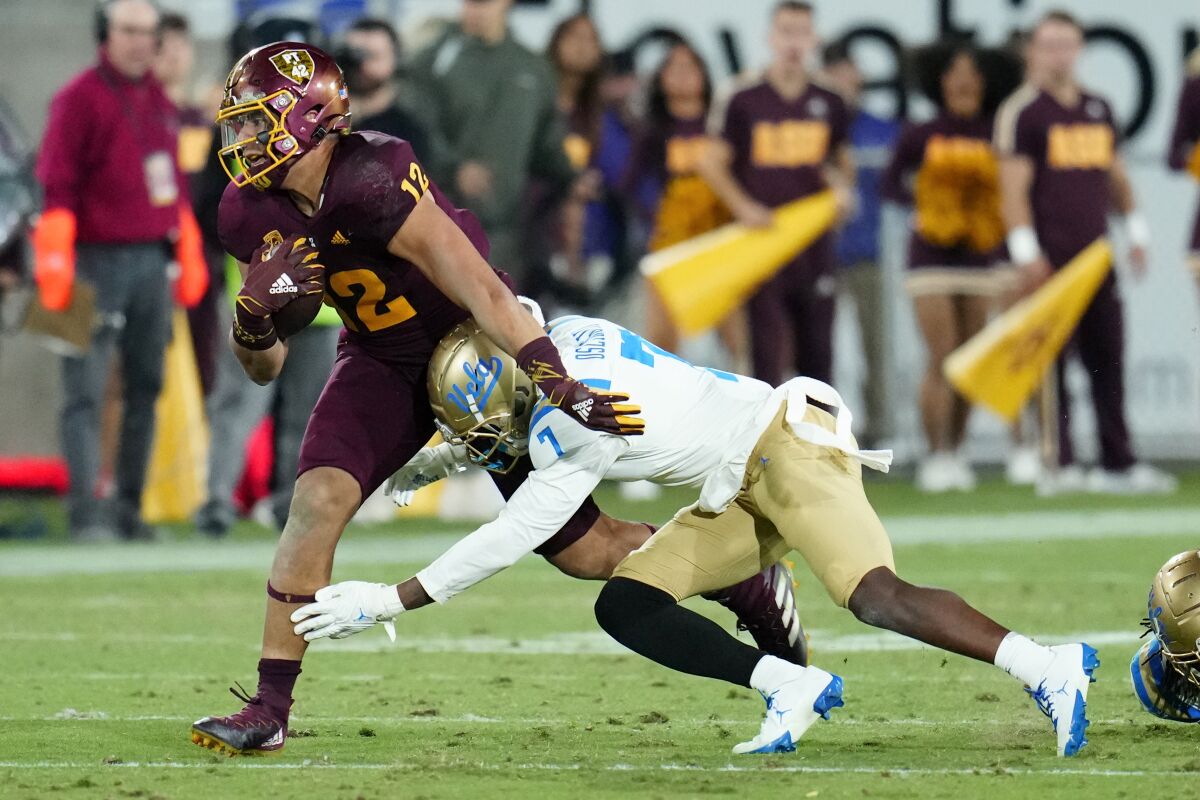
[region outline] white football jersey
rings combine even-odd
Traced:
[[[615,455],[604,476],[619,481],[649,480],[664,485],[698,485],[723,463],[772,394],[773,388],[761,381],[717,370],[697,367],[643,339],[639,335],[606,320],[572,315],[552,321],[548,334],[557,347],[569,374],[597,391],[615,391],[629,395],[631,403],[639,406],[645,426],[644,435],[627,437],[597,432],[582,426],[543,399],[534,410],[530,426],[530,457],[536,470],[547,469],[560,460],[578,458],[581,451],[600,449]]]
[[[598,391],[624,392],[640,409],[645,425],[644,435],[627,437],[589,430],[543,399],[534,407],[530,427],[530,455],[534,468],[495,521],[482,526],[417,575],[429,596],[440,603],[509,565],[556,534],[603,479],[648,480],[659,484],[701,486],[700,507],[719,512],[738,491],[749,453],[785,399],[789,402],[787,422],[798,437],[843,450],[869,463],[885,469],[891,455],[857,450],[849,431],[851,418],[834,389],[811,379],[796,379],[778,390],[758,380],[692,365],[610,321],[573,315],[552,321],[547,329],[570,375]],[[807,396],[837,407],[837,428],[832,432],[803,421]]]

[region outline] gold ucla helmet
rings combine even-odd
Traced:
[[[537,398],[532,381],[517,365],[515,360],[487,337],[472,318],[452,328],[439,343],[431,356],[427,379],[427,387],[437,426],[445,441],[466,446],[471,462],[493,472],[506,473],[528,452],[528,431],[530,415]]]
[[[1164,661],[1196,686],[1200,686],[1200,550],[1182,552],[1168,560],[1155,576],[1148,599],[1148,624],[1161,644]]]

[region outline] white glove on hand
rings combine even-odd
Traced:
[[[434,447],[426,447],[417,452],[409,462],[388,479],[385,485],[385,492],[400,507],[405,507],[411,504],[415,491],[465,469],[468,462],[466,447],[444,442]]]
[[[341,639],[364,631],[378,622],[383,622],[390,639],[395,642],[395,632],[391,620],[405,610],[397,595],[395,585],[357,581],[346,581],[319,589],[315,594],[315,601],[296,610],[291,616],[291,621],[296,624],[293,632],[310,642],[319,638]]]

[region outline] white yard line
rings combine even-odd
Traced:
[[[639,765],[623,764],[599,765],[536,763],[490,764],[476,762],[438,766],[491,772],[527,771],[576,772],[590,771],[654,773],[679,772],[708,774],[737,773],[769,774],[773,773],[887,775],[891,777],[974,776],[989,778],[998,776],[1103,777],[1154,778],[1177,777],[1195,778],[1197,772],[1185,770],[1130,770],[1067,768],[1036,769],[1024,768],[930,768],[839,766],[763,766],[732,764],[714,767],[686,764]],[[57,769],[160,769],[333,770],[425,770],[429,765],[414,763],[336,763],[314,762],[290,763],[233,760],[220,764],[209,762],[176,762],[172,761],[103,763],[70,761],[0,761],[0,769],[52,770]]]
[[[312,717],[292,715],[289,723],[292,730],[327,724],[418,725],[441,724],[457,726],[472,725],[508,725],[520,727],[581,727],[590,726],[604,728],[655,729],[660,723],[642,723],[635,715],[625,714],[615,715],[623,721],[615,725],[602,721],[579,720],[564,718],[497,718],[471,714],[451,716],[416,716],[400,713],[393,717],[377,716],[328,716]],[[981,715],[977,718],[952,720],[946,719],[900,718],[880,720],[868,720],[836,716],[831,723],[840,726],[887,727],[908,727],[975,726],[990,725],[1041,730],[1049,730],[1043,716],[1031,716],[1026,720],[995,719]],[[20,716],[0,715],[0,722],[77,722],[81,723],[110,722],[119,723],[157,721],[189,723],[198,717],[181,715],[111,715],[100,710],[46,716]],[[717,726],[751,728],[760,721],[754,716],[758,711],[757,702],[750,702],[755,710],[743,719],[731,718],[705,719],[672,719],[663,725],[663,730],[675,727],[704,728]],[[1092,725],[1129,725],[1133,720],[1126,717],[1089,720]],[[1018,694],[1012,697],[1019,703],[1023,698]],[[1148,717],[1142,721],[1151,724],[1156,721]]]
[[[379,631],[336,642],[321,640],[311,646],[318,652],[332,654],[389,652],[394,651],[425,653],[527,655],[630,655],[629,651],[601,631],[559,633],[538,637],[471,635],[458,637],[446,636],[402,636],[393,644]],[[811,649],[817,655],[923,650],[935,648],[888,631],[876,631],[858,634],[838,634],[813,628],[809,632]],[[1048,645],[1083,641],[1095,646],[1135,644],[1144,632],[1132,624],[1129,629],[1033,634],[1033,638]],[[258,650],[258,645],[227,637],[196,635],[157,635],[141,633],[123,637],[126,643],[163,644],[212,644],[243,645]],[[13,632],[0,634],[0,642],[46,642],[85,643],[107,639],[110,633],[38,632]],[[95,680],[120,680],[136,678],[140,673],[89,673],[80,677]],[[373,675],[334,678],[338,680],[369,682]],[[192,680],[203,680],[205,676],[182,676]]]
[[[536,638],[477,636],[455,637],[401,637],[393,644],[382,636],[367,638],[354,638],[336,642],[318,642],[313,645],[323,653],[410,651],[425,653],[454,653],[532,655],[628,655],[629,651],[602,632],[559,633]],[[814,654],[851,653],[934,649],[927,645],[888,631],[839,635],[813,629],[810,633],[810,643]],[[1078,632],[1063,634],[1036,634],[1032,637],[1049,645],[1071,642],[1084,641],[1094,646],[1134,644],[1143,633],[1139,628],[1133,625],[1127,630]]]
[[[1002,514],[905,516],[884,519],[894,544],[939,544],[1116,538],[1145,538],[1185,534],[1200,535],[1200,506],[1160,509],[1031,511]],[[0,577],[33,577],[72,574],[95,574],[255,570],[266,573],[275,550],[273,541],[205,542],[190,540],[181,542],[147,545],[16,546],[0,548]],[[455,534],[400,535],[347,539],[338,546],[337,561],[339,567],[370,564],[420,563],[434,559],[460,537]]]

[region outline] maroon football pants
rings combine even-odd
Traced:
[[[1126,418],[1124,368],[1124,325],[1122,304],[1117,288],[1115,273],[1110,273],[1085,312],[1071,340],[1056,363],[1059,405],[1059,463],[1064,466],[1075,463],[1075,454],[1070,427],[1071,417],[1071,402],[1064,379],[1065,359],[1076,353],[1088,374],[1099,439],[1102,466],[1109,470],[1124,470],[1135,462]]]
[[[835,281],[833,273],[833,239],[826,233],[758,290],[747,304],[751,342],[754,377],[775,386],[794,375],[803,375],[828,383],[832,380],[832,342],[835,301]]]

